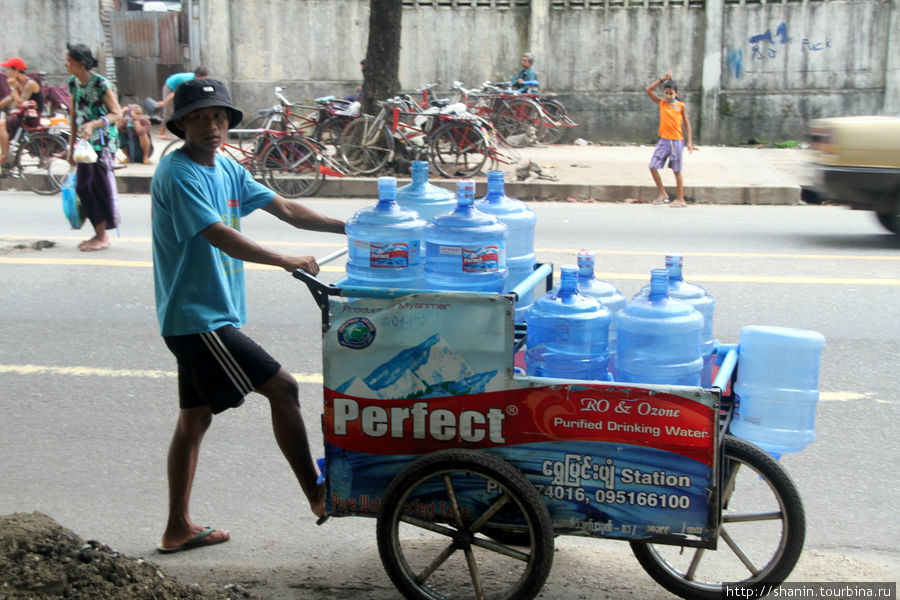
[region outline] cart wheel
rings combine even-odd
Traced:
[[[722,516],[718,534],[718,549],[714,551],[699,548],[631,542],[632,551],[646,572],[661,585],[673,593],[688,599],[717,600],[723,598],[725,584],[755,591],[758,598],[762,589],[770,584],[776,585],[787,578],[799,558],[805,538],[805,517],[799,493],[790,477],[772,457],[751,443],[729,435],[724,438],[724,454],[720,481]]]
[[[421,600],[476,598],[530,599],[538,594],[549,573],[553,558],[553,533],[549,513],[534,486],[513,466],[489,454],[472,450],[452,449],[426,455],[405,467],[390,483],[385,493],[377,521],[377,540],[383,565],[398,590],[408,599]],[[498,528],[521,532],[528,537],[525,547],[512,547],[489,539],[483,531]]]

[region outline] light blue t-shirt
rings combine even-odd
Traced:
[[[193,80],[196,76],[194,72],[184,72],[182,73],[175,73],[167,78],[164,85],[174,92],[178,86],[187,81]]]
[[[151,184],[153,262],[158,322],[163,336],[183,335],[211,331],[228,324],[239,327],[246,322],[246,305],[243,261],[232,258],[210,244],[201,232],[214,223],[221,222],[240,231],[240,218],[266,205],[274,198],[274,192],[254,180],[247,170],[232,160],[217,154],[215,167],[202,166],[193,161],[180,149],[160,160]]]

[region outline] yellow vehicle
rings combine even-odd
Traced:
[[[900,234],[900,118],[884,116],[849,116],[812,120],[810,132],[812,145],[818,152],[815,160],[816,176],[815,190],[823,196],[853,209],[874,211],[880,223],[893,233]]]

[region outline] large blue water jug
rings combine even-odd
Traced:
[[[813,331],[771,326],[748,326],[741,329],[739,339],[739,358],[737,382],[734,389],[739,402],[730,429],[733,434],[752,442],[777,457],[783,453],[799,451],[815,440],[815,411],[819,396],[818,379],[821,353],[825,344],[824,336]]]
[[[560,285],[535,301],[528,315],[525,358],[527,375],[584,380],[608,380],[608,332],[611,319],[611,312],[595,299],[579,294],[577,287],[578,269],[573,266],[562,266]]]
[[[503,293],[505,287],[507,273],[505,248],[507,236],[507,227],[495,217],[479,211],[474,204],[474,180],[458,180],[457,185],[457,206],[453,211],[435,216],[425,229],[425,284],[428,289]]]
[[[615,316],[626,304],[627,300],[615,285],[610,282],[598,279],[595,275],[595,251],[582,249],[577,253],[578,277],[578,290],[581,294],[594,298],[610,310],[612,317],[609,329],[609,342],[610,364],[614,363],[617,341],[617,333],[615,321]]]
[[[505,291],[509,291],[534,272],[536,260],[534,249],[534,235],[537,216],[523,201],[508,197],[505,193],[504,173],[500,171],[489,171],[487,175],[487,195],[476,202],[476,208],[482,212],[494,215],[507,226],[508,234],[506,246],[507,282]],[[532,290],[520,296],[516,306],[516,321],[521,322],[525,320],[527,313],[533,303],[534,295]]]
[[[701,385],[708,388],[711,384],[712,359],[715,343],[713,328],[714,314],[716,302],[713,296],[703,287],[683,281],[683,255],[677,254],[666,254],[665,263],[668,274],[668,287],[667,291],[670,298],[681,300],[690,304],[703,315],[704,325],[701,335],[701,351],[703,359],[703,369],[701,373]],[[648,295],[650,286],[646,285],[637,294],[643,296]]]
[[[413,161],[411,169],[412,182],[397,189],[396,198],[397,203],[402,207],[416,211],[422,219],[428,222],[438,214],[451,211],[456,207],[456,196],[452,191],[432,184],[428,182],[428,161]]]
[[[392,177],[380,177],[378,181],[378,203],[360,210],[345,224],[348,238],[348,251],[346,269],[349,284],[362,286],[415,289],[424,287],[422,246],[426,224],[415,211],[402,208],[395,201],[396,179]]]
[[[653,269],[651,273],[649,296],[634,297],[616,316],[618,334],[616,364],[616,380],[622,382],[700,386],[703,362],[701,354],[701,333],[703,326],[703,316],[689,304],[667,297],[668,273],[666,269]]]

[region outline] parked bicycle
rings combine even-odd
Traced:
[[[534,144],[543,126],[552,126],[555,122],[549,114],[545,114],[538,103],[517,93],[502,90],[487,83],[480,89],[466,89],[460,81],[454,81],[451,88],[457,92],[456,101],[465,104],[468,109],[475,114],[492,121],[498,131],[507,143],[517,148]]]
[[[253,147],[226,142],[219,148],[219,152],[237,162],[249,170],[253,176],[285,198],[294,198],[313,195],[321,188],[326,175],[343,176],[341,169],[326,153],[321,142],[298,133],[261,129],[232,129],[239,139],[254,139]],[[163,149],[160,158],[181,147],[184,141],[176,138]]]
[[[36,102],[29,100],[20,104],[19,109],[23,112],[19,128],[10,140],[9,158],[7,164],[0,166],[3,176],[11,176],[20,180],[31,190],[42,195],[51,195],[59,192],[70,170],[68,159],[68,131],[60,126],[49,126],[42,124]]]
[[[543,120],[537,136],[537,143],[550,144],[558,143],[562,138],[567,128],[574,128],[578,125],[564,105],[557,99],[549,94],[534,92],[517,93],[537,103],[547,118]],[[485,83],[485,87],[490,86],[495,89],[503,90],[509,93],[514,93],[510,87],[510,82]],[[528,89],[536,89],[539,85],[539,81],[530,80],[523,83],[534,85]]]
[[[428,157],[438,172],[445,177],[470,177],[481,171],[491,152],[491,144],[487,137],[483,121],[476,116],[463,112],[448,112],[449,100],[433,100],[430,109],[421,112],[402,97],[379,102],[380,110],[376,116],[364,115],[349,124],[340,138],[340,152],[344,162],[353,174],[375,174],[392,160],[399,149],[407,154],[410,161]]]
[[[285,97],[283,87],[275,87],[274,94],[279,103],[267,109],[262,109],[241,129],[250,131],[269,130],[298,133],[322,142],[324,152],[333,158],[337,156],[336,148],[339,137],[346,125],[360,114],[360,102],[343,100],[330,96],[315,99],[315,107],[292,102]],[[237,138],[241,146],[253,146],[256,135],[252,133],[241,134],[232,129],[231,136]]]

